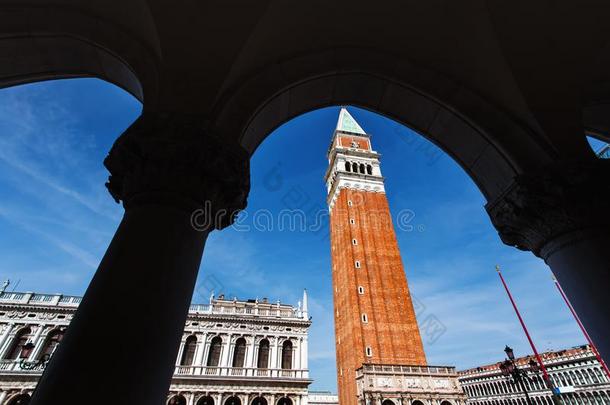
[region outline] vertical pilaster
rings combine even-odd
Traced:
[[[278,362],[278,343],[279,339],[278,338],[274,336],[275,337],[269,338],[271,347],[270,350],[270,357],[269,362],[272,369],[278,368],[277,364]]]
[[[9,345],[8,343],[9,339],[9,337],[14,328],[15,324],[11,322],[7,324],[1,338],[0,339],[0,358],[4,358],[5,354],[6,356],[6,351]]]
[[[203,364],[203,358],[206,347],[207,336],[207,332],[202,334],[198,334],[197,351],[196,353],[194,365],[197,366],[202,366]]]
[[[247,351],[247,354],[246,367],[250,367],[255,368],[256,366],[255,359],[255,355],[254,357],[255,351],[256,338],[255,336],[251,336],[247,338],[247,342],[249,343]]]
[[[233,334],[229,333],[225,339],[223,339],[223,343],[222,348],[220,366],[223,367],[230,367],[231,365],[230,361],[231,353],[233,347],[233,343],[232,340]]]
[[[38,355],[44,344],[45,339],[40,339],[41,335],[45,328],[45,324],[42,324],[38,325],[34,336],[31,341],[34,345],[34,349],[27,360],[31,361],[35,360],[38,356]]]

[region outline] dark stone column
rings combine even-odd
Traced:
[[[118,139],[104,162],[111,174],[107,187],[114,198],[124,203],[125,213],[120,225],[88,288],[64,338],[42,376],[31,402],[38,405],[97,403],[105,404],[164,404],[173,372],[180,340],[185,323],[206,238],[210,230],[223,228],[231,223],[237,210],[244,208],[249,186],[248,156],[240,147],[206,134],[196,117],[182,115],[144,114]]]
[[[599,159],[581,163],[556,164],[543,170],[537,174],[519,176],[503,197],[486,207],[494,225],[497,229],[503,242],[523,250],[528,250],[545,260],[562,286],[605,361],[610,363],[610,164],[610,160]]]

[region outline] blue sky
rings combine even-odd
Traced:
[[[531,352],[493,266],[501,265],[539,350],[564,348],[585,342],[553,285],[548,267],[531,254],[502,245],[484,210],[484,198],[463,170],[454,161],[422,137],[395,122],[365,110],[350,107],[350,112],[372,137],[373,147],[382,154],[382,171],[386,179],[387,196],[393,213],[410,212],[412,229],[399,231],[397,235],[412,293],[418,304],[418,313],[429,363],[465,368],[502,360],[504,344],[512,345],[518,355]],[[0,90],[0,279],[10,279],[17,290],[82,295],[120,220],[123,209],[111,199],[103,185],[108,175],[101,162],[115,139],[140,114],[141,105],[122,90],[93,78],[40,83]],[[327,166],[326,153],[340,108],[334,107],[315,111],[292,120],[271,134],[252,158],[252,188],[244,224],[250,231],[232,228],[211,234],[207,244],[193,301],[204,302],[212,290],[241,298],[265,297],[295,304],[301,297],[303,288],[308,288],[313,324],[310,331],[310,367],[315,389],[336,390],[329,242],[326,223],[318,233],[272,229],[263,232],[252,228],[253,214],[265,209],[275,215],[283,209],[301,209],[312,215],[325,207],[324,173]],[[430,319],[441,327],[430,330]]]

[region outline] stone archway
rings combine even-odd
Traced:
[[[382,405],[395,405],[395,402],[389,399],[385,399],[382,403]]]
[[[215,401],[214,400],[211,396],[207,395],[202,397],[197,400],[196,405],[215,405]]]
[[[224,405],[241,405],[242,403],[241,398],[240,400],[239,396],[234,395],[229,397],[224,400]]]
[[[268,405],[268,401],[263,397],[261,396],[257,396],[259,397],[254,398],[251,403],[250,405]]]
[[[118,141],[107,162],[113,177],[108,184],[114,198],[125,203],[128,213],[89,288],[67,336],[41,378],[33,400],[55,404],[65,399],[65,387],[72,387],[75,399],[99,390],[100,379],[90,376],[113,374],[126,383],[122,391],[105,394],[142,398],[142,402],[157,403],[166,397],[181,329],[207,235],[193,233],[187,212],[202,201],[214,201],[214,211],[242,209],[248,191],[247,158],[274,127],[299,114],[324,106],[346,103],[374,110],[413,128],[436,142],[465,168],[487,198],[490,215],[505,244],[529,250],[544,258],[559,278],[605,358],[610,356],[608,317],[610,312],[606,297],[609,234],[607,166],[595,163],[584,139],[584,128],[603,133],[608,132],[609,65],[606,24],[590,24],[610,18],[610,6],[579,7],[573,2],[497,2],[480,8],[477,2],[345,2],[322,2],[312,10],[298,8],[309,5],[291,4],[287,11],[283,2],[237,2],[237,11],[210,2],[188,2],[180,5],[154,0],[109,3],[101,1],[78,2],[40,0],[34,8],[6,2],[0,7],[2,73],[0,87],[61,77],[94,76],[121,86],[145,101],[144,115]],[[104,351],[98,357],[108,359],[121,348],[98,340],[108,322],[127,332],[132,318],[97,310],[117,295],[119,286],[132,293],[133,302],[149,301],[150,311],[140,315],[148,321],[173,304],[177,310],[158,322],[168,326],[166,333],[140,329],[122,337],[134,341],[142,334],[152,337],[130,354],[141,359],[154,352],[161,370],[127,369],[102,361],[90,365],[81,349],[88,345]],[[166,288],[172,295],[150,297],[149,291],[136,291],[146,276],[152,291]],[[184,16],[210,17],[205,24],[190,23]],[[160,233],[181,235],[181,240],[164,240]],[[140,206],[156,201],[158,212]],[[350,22],[337,31],[337,17]],[[213,35],[230,25],[231,35]],[[228,215],[216,228],[227,226],[233,220]],[[169,273],[175,285],[163,286]],[[175,172],[177,161],[187,174]],[[185,162],[195,151],[202,155]]]
[[[28,405],[30,402],[31,397],[27,394],[19,394],[11,398],[7,403],[7,405]]]
[[[187,401],[185,397],[182,395],[174,395],[168,400],[167,405],[187,405]]]

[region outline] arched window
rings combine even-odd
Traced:
[[[365,174],[365,166],[362,162],[360,165],[360,170],[359,170],[361,174]]]
[[[53,330],[48,334],[43,347],[38,357],[40,359],[49,358],[53,353],[56,349],[60,342],[63,337],[63,332],[60,330]]]
[[[212,339],[210,346],[207,362],[207,367],[215,367],[219,366],[222,343],[222,340],[218,335]]]
[[[241,405],[241,400],[236,396],[232,396],[228,398],[227,398],[224,403],[226,405]]]
[[[286,397],[282,397],[277,403],[277,405],[291,405],[293,404],[291,399]]]
[[[244,367],[245,356],[246,350],[246,340],[243,338],[239,338],[236,342],[233,356],[232,367],[240,367],[238,368]]]
[[[382,404],[383,405],[394,405],[396,404],[392,401],[388,399],[387,399],[383,401]]]
[[[186,405],[187,403],[186,399],[184,396],[180,395],[173,395],[175,396],[171,397],[167,404],[170,405]]]
[[[440,405],[452,405],[450,402],[445,400],[446,401],[442,401]]]
[[[252,402],[251,405],[268,405],[268,404],[267,400],[263,397],[259,396],[260,397],[256,397]]]
[[[269,360],[269,341],[266,339],[262,339],[259,345],[258,357],[257,362],[257,368],[264,369],[268,368]]]
[[[31,332],[30,328],[26,327],[18,331],[10,347],[6,352],[4,359],[13,360],[17,359],[20,353],[23,346],[27,343],[30,338]]]
[[[286,340],[283,344],[282,349],[282,369],[291,369],[292,367],[292,360],[293,346],[291,341],[290,340]]]
[[[197,401],[196,405],[214,405],[214,399],[210,396],[203,396]]]
[[[191,335],[186,339],[183,350],[181,358],[180,365],[185,366],[190,366],[193,364],[195,351],[196,349],[197,340],[195,336]]]
[[[600,382],[605,382],[606,378],[604,374],[603,374],[599,368],[595,367],[594,370],[594,371],[598,378]]]
[[[372,175],[372,167],[371,165],[367,165],[367,173],[368,175]]]
[[[417,400],[415,401],[413,401],[412,405],[424,405],[421,401]]]
[[[30,396],[27,394],[19,394],[11,399],[8,403],[8,405],[25,405],[29,404],[30,400]]]
[[[350,162],[345,162],[345,169],[348,173],[349,172],[351,171],[351,166]]]

